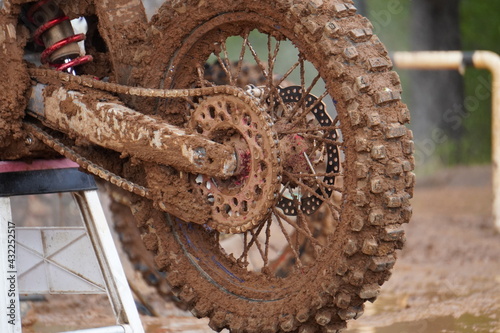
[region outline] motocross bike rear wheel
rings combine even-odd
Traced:
[[[266,82],[261,86],[247,86],[249,108],[241,100],[230,95],[188,99],[182,102],[158,101],[155,112],[167,118],[177,108],[185,126],[213,140],[233,146],[240,152],[242,172],[228,179],[217,179],[199,175],[190,175],[193,186],[212,211],[212,222],[201,225],[182,220],[154,209],[149,200],[135,199],[132,210],[141,229],[146,247],[154,252],[157,265],[164,271],[173,291],[197,317],[210,317],[210,327],[218,331],[228,327],[232,332],[335,332],[345,327],[346,320],[359,317],[363,312],[363,302],[376,299],[380,287],[389,277],[396,258],[395,250],[402,247],[405,236],[400,224],[410,221],[411,209],[409,203],[414,183],[411,132],[403,125],[409,121],[408,111],[400,99],[401,87],[384,47],[372,32],[370,22],[356,14],[351,1],[204,1],[167,2],[154,18],[149,33],[154,54],[148,60],[151,68],[165,68],[164,73],[150,72],[143,85],[170,88],[210,87],[217,83],[205,79],[204,68],[218,62],[231,86],[243,87],[240,77],[243,63],[252,62],[260,67]]]

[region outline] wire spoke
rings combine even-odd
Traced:
[[[321,131],[337,130],[341,128],[338,126],[320,126],[318,127],[296,128],[297,129],[283,131],[279,131],[278,134],[296,134]]]
[[[299,226],[288,217],[274,208],[273,211],[274,212],[276,216],[278,216],[287,223],[294,228],[297,232],[301,234],[309,240],[311,241],[311,243],[322,248],[323,247],[319,242],[318,240],[313,237],[305,230]]]
[[[252,229],[251,228],[250,233],[255,241],[254,242],[257,248],[259,253],[260,253],[261,257],[264,262],[264,267],[266,267],[268,260],[266,255],[259,240],[258,239],[258,235],[255,235]]]
[[[343,142],[339,141],[337,141],[320,136],[308,134],[304,134],[302,135],[304,138],[316,140],[323,143],[330,145],[341,146],[343,145]]]
[[[301,209],[297,209],[298,214],[297,217],[298,222],[297,225],[302,226],[304,231],[311,237],[313,237],[312,233],[311,232],[306,221],[305,222],[304,216]],[[297,197],[295,196],[293,196],[293,200],[295,207],[299,208],[299,203]]]
[[[276,86],[280,86],[291,74],[299,65],[299,61],[296,62],[296,63],[292,65],[288,71],[277,81]]]
[[[314,79],[309,87],[305,93],[304,92],[304,87],[302,90],[303,94],[301,99],[295,105],[291,112],[291,114],[289,118],[289,121],[291,121],[291,119],[295,117],[295,115],[302,106],[304,103],[306,99],[306,96],[308,96],[314,87],[321,77],[319,73]]]
[[[246,42],[246,46],[247,45],[255,61],[260,68],[266,78],[269,78],[269,75],[266,69],[265,68],[264,64],[260,59],[258,55],[251,44],[247,38]]]
[[[329,196],[325,190],[325,184],[322,184],[320,180],[318,178],[314,178],[315,181],[323,196],[327,202],[327,206],[332,214],[332,216],[334,216],[337,218],[336,212],[338,214],[340,210],[334,206],[332,202],[326,199],[330,197]],[[305,155],[305,156],[307,160],[313,174],[315,174],[316,173],[306,154]]]
[[[248,258],[248,252],[254,243],[257,243],[257,241],[256,237],[258,237],[263,228],[264,224],[262,222],[262,225],[261,223],[254,234],[253,230],[252,230],[245,232],[244,246],[244,250],[242,254],[238,260],[240,260],[243,258],[249,259]],[[247,243],[247,237],[246,235],[250,232],[252,236],[251,241]]]
[[[305,72],[304,63],[304,59],[302,54],[299,55],[300,69],[300,77],[302,92],[306,91],[305,90]],[[301,97],[304,98],[304,96]]]
[[[246,232],[243,234],[243,238],[244,250],[241,257],[239,259],[240,261],[243,256],[243,262],[244,264],[248,264],[248,252],[247,243],[248,233]]]
[[[196,108],[196,104],[188,97],[184,97],[186,98],[183,98],[193,109]]]
[[[330,172],[332,173],[326,173],[308,174],[302,173],[298,174],[294,173],[289,173],[289,175],[295,179],[306,178],[315,178],[316,180],[321,182],[321,186],[325,188],[333,190],[340,193],[344,191],[345,190],[341,187],[335,185],[331,185],[326,183],[317,178],[324,177],[341,177],[345,175],[342,172],[338,173]],[[315,192],[313,192],[317,194],[315,196],[319,199],[324,200],[325,198],[320,196]]]
[[[269,251],[271,234],[271,221],[270,218],[267,222],[266,232],[265,249],[265,255],[264,266],[265,268],[268,264]]]
[[[271,109],[273,113],[274,119],[276,119],[276,117],[280,117],[283,115],[279,114],[277,115],[273,112],[275,112],[275,109],[274,104],[275,100],[278,100],[278,103],[281,107],[283,112],[287,107],[285,102],[284,102],[282,97],[279,92],[279,88],[278,90],[277,86],[272,86],[271,89],[272,93],[269,95],[271,95],[270,102],[270,109]]]
[[[336,116],[333,121],[332,125],[335,126],[338,124],[339,120],[338,116]]]
[[[229,74],[229,78],[231,86],[232,85],[236,85],[235,78],[234,80],[233,74],[231,69],[231,65],[225,41],[222,41],[221,45],[224,55],[226,63],[227,70]]]
[[[304,215],[302,211],[302,210],[299,209],[298,212],[298,219],[301,223],[301,225],[303,225],[304,230],[309,234],[311,238],[315,239],[312,232],[311,231],[307,222],[307,220]],[[317,258],[319,253],[318,252],[318,246],[314,246],[314,244],[312,244],[312,247],[314,251],[314,257]]]
[[[268,57],[268,62],[269,78],[268,82],[269,86],[271,85],[273,80],[272,81],[274,63],[272,61],[272,54],[271,56],[272,50],[272,42],[271,35],[267,35],[267,39]]]
[[[214,85],[213,83],[205,79],[204,75],[205,71],[201,66],[197,65],[197,70],[199,83],[200,87],[205,87],[209,86],[213,87]]]
[[[284,227],[283,222],[282,224],[282,219],[275,213],[276,220],[278,221],[278,224],[282,232],[286,239],[293,254],[294,255],[297,262],[297,266],[301,267],[302,265],[299,254],[295,248],[295,247],[290,237],[290,236]]]
[[[278,54],[280,49],[280,41],[276,41],[276,45],[273,53],[272,50],[272,42],[271,35],[268,35],[268,56],[269,72],[270,78],[269,82],[273,82],[274,76],[273,78],[273,73],[276,60]]]
[[[313,109],[315,109],[321,102],[322,104],[323,99],[328,95],[328,91],[324,91],[311,106],[307,108],[294,120],[293,125],[296,125],[310,113],[311,113]]]
[[[236,77],[237,81],[240,77],[243,64],[244,57],[246,52],[246,45],[248,42],[249,34],[249,30],[247,29],[243,38],[244,38],[240,52],[238,62],[235,78]]]
[[[283,76],[278,80],[274,86],[276,90],[287,78],[288,78],[295,69],[299,66],[300,62],[298,60],[297,62],[293,64]],[[274,90],[268,90],[265,95],[264,94],[263,100],[267,100]]]
[[[307,162],[309,167],[313,174],[316,174],[317,173],[314,168],[314,167],[311,162],[309,158],[309,157],[306,152],[303,152],[303,156],[305,157],[306,161]]]
[[[231,85],[234,85],[234,80],[232,76],[232,74],[230,70],[230,66],[229,61],[227,57],[227,50],[225,50],[225,43],[224,41],[220,43],[220,45],[225,57],[224,59],[221,58],[220,53],[221,52],[214,52],[216,56],[221,67],[226,74],[229,80]]]
[[[299,174],[295,173],[290,173],[288,174],[292,176],[295,178],[307,178],[326,177],[332,177],[343,176],[343,173],[339,173],[332,172],[328,173],[318,173],[314,174],[302,173]]]
[[[197,69],[198,79],[201,87],[205,87],[206,85],[204,74],[204,68],[203,70],[199,64],[197,64]]]
[[[307,185],[300,179],[296,177],[292,174],[284,170],[283,169],[283,173],[288,177],[295,181],[303,189],[308,193],[324,202],[326,202],[333,207],[337,213],[340,212],[340,207],[338,207],[331,202],[331,200],[328,200],[329,196],[324,192],[324,188],[328,186],[325,184],[318,183],[318,187],[322,190],[322,195],[318,194],[315,189],[314,189]],[[343,190],[341,189],[337,189],[341,192]],[[315,179],[319,182],[317,178]]]
[[[268,65],[269,75],[267,79],[267,83],[266,85],[267,91],[271,92],[270,95],[273,96],[273,90],[274,92],[275,88],[273,85],[273,78],[274,64],[272,60],[272,42],[271,35],[267,35],[268,60]],[[275,98],[271,98],[269,102],[270,106],[270,110],[272,111],[272,115],[274,119],[276,118],[275,109]],[[277,95],[279,96],[279,92]]]
[[[267,44],[268,50],[268,64],[269,76],[267,80],[267,91],[273,92],[271,91],[275,90],[277,91],[277,90],[273,83],[274,79],[274,67],[277,54],[279,51],[279,41],[277,42],[276,47],[273,54],[272,47],[272,36],[268,34],[268,40]],[[275,108],[274,106],[275,102],[274,98],[271,98],[270,103],[270,109],[272,110],[274,118],[276,115],[273,113],[275,112]],[[275,95],[277,95],[279,99],[282,96],[279,96],[279,92]],[[279,101],[282,106],[283,106],[282,101]],[[272,97],[272,92],[271,95]]]

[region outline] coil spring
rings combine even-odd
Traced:
[[[56,63],[53,59],[51,62],[51,56],[57,51],[70,44],[79,42],[85,40],[85,33],[75,34],[73,31],[71,35],[65,37],[46,47],[44,42],[42,36],[51,29],[66,21],[69,21],[69,17],[63,14],[49,20],[38,27],[33,34],[33,38],[36,43],[47,48],[42,52],[41,59],[41,64],[47,64],[59,71],[65,71],[75,67],[89,62],[93,60],[92,56],[90,55],[71,57],[56,60],[63,63]],[[34,16],[40,8],[50,2],[52,0],[40,0],[28,9],[26,16],[31,23],[38,25],[35,21]],[[60,9],[58,13],[62,13]]]

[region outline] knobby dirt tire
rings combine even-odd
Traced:
[[[149,30],[150,42],[140,52],[140,57],[148,59],[150,68],[166,69],[160,73],[155,70],[138,80],[144,86],[181,88],[192,87],[196,80],[192,65],[206,60],[204,48],[208,48],[216,35],[242,34],[238,27],[250,26],[277,38],[290,40],[308,62],[314,66],[325,83],[328,94],[335,100],[336,119],[342,138],[342,186],[338,218],[333,232],[324,237],[321,250],[315,260],[305,261],[301,269],[290,268],[284,276],[266,271],[246,271],[219,243],[219,234],[202,226],[186,222],[157,210],[147,200],[137,199],[130,206],[142,233],[145,246],[155,254],[156,265],[167,273],[166,277],[174,293],[184,302],[196,317],[210,317],[210,327],[217,331],[228,328],[233,332],[335,332],[346,327],[345,321],[362,315],[364,301],[376,299],[380,287],[389,277],[396,258],[396,250],[402,247],[405,239],[402,224],[409,221],[412,211],[409,202],[415,182],[412,134],[404,125],[410,121],[408,110],[401,101],[401,85],[397,74],[391,71],[391,62],[383,45],[373,33],[369,21],[358,15],[351,1],[294,1],[288,0],[266,1],[240,1],[194,0],[190,1],[169,1],[163,5]],[[263,21],[267,27],[259,26]]]
[[[146,249],[142,240],[140,231],[136,226],[136,221],[130,209],[130,194],[119,188],[107,183],[106,190],[111,199],[109,208],[112,215],[113,227],[118,236],[121,247],[135,271],[139,272],[146,283],[155,289],[160,296],[167,301],[176,301],[165,279],[165,274],[157,270],[153,254]],[[182,307],[183,303],[178,305]]]

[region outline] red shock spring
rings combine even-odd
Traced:
[[[79,52],[56,59],[51,59],[54,53],[73,43],[77,43],[81,41],[85,40],[85,33],[75,34],[72,28],[70,29],[71,33],[65,33],[69,36],[64,36],[50,45],[46,46],[43,37],[45,33],[50,34],[54,32],[51,29],[61,24],[67,24],[63,22],[69,21],[69,17],[65,15],[58,9],[54,11],[56,18],[50,18],[39,26],[34,33],[33,38],[36,43],[47,48],[42,52],[41,59],[42,64],[48,64],[57,70],[62,71],[87,63],[93,60],[91,55],[80,56]],[[45,5],[52,0],[41,0],[29,8],[26,17],[35,25],[39,24],[35,20],[35,14]]]

